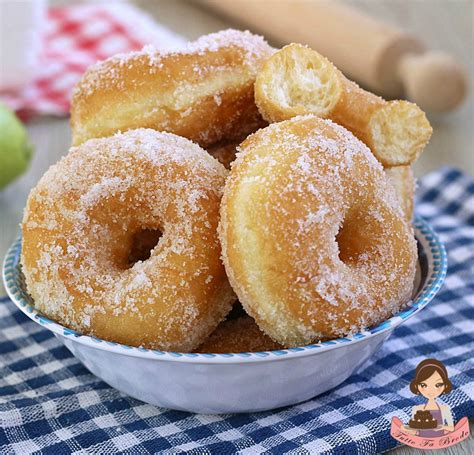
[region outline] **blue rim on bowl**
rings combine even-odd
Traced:
[[[412,302],[403,310],[376,326],[353,335],[306,346],[270,351],[214,354],[210,353],[186,353],[162,351],[130,346],[99,339],[95,337],[81,334],[57,323],[45,317],[34,308],[31,298],[27,293],[20,267],[21,237],[18,237],[7,252],[3,267],[3,279],[8,295],[21,311],[34,321],[44,326],[57,335],[68,338],[73,338],[75,342],[91,346],[98,349],[114,352],[130,356],[189,362],[224,363],[235,360],[240,362],[270,360],[289,356],[294,357],[308,355],[316,350],[327,350],[336,348],[342,344],[355,343],[372,336],[393,329],[426,306],[430,302],[442,285],[447,272],[447,258],[445,248],[432,228],[421,218],[417,217],[414,222],[415,232],[418,241],[419,253],[419,263],[426,281],[421,283]]]

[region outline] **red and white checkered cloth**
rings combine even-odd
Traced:
[[[136,8],[128,4],[111,3],[98,5],[81,5],[50,8],[48,12],[46,36],[36,78],[27,86],[16,92],[0,93],[0,99],[23,117],[39,114],[52,115],[67,115],[70,107],[70,98],[72,89],[87,67],[116,53],[138,50],[148,43],[160,48],[172,48],[182,46],[185,42],[184,38],[159,25],[148,16]]]

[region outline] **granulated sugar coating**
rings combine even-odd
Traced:
[[[198,347],[225,317],[235,299],[220,261],[220,247],[216,232],[220,200],[227,171],[223,166],[197,145],[182,137],[140,128],[108,138],[91,140],[76,148],[72,148],[69,154],[49,169],[29,195],[22,226],[23,242],[21,261],[28,289],[39,311],[62,324],[81,332],[124,344],[156,349],[190,351]],[[135,239],[143,232],[161,233],[158,243],[151,252],[149,259],[130,264],[130,255]]]
[[[249,352],[268,351],[282,349],[282,346],[275,342],[267,335],[262,331],[251,317],[245,315],[236,319],[232,319],[222,322],[206,341],[196,350],[196,352],[207,353],[234,353]]]
[[[386,101],[380,97],[364,90],[348,79],[326,58],[314,50],[301,44],[293,43],[274,53],[264,64],[256,79],[255,88],[255,99],[260,111],[265,119],[271,122],[286,120],[298,115],[312,114],[329,119],[345,127],[366,144],[381,163],[385,166],[396,166],[409,165],[415,161],[429,140],[432,133],[432,129],[423,111],[415,104],[405,101]]]
[[[274,51],[260,36],[235,30],[226,30],[202,37],[182,50],[162,52],[150,46],[143,47],[142,51],[116,55],[91,67],[85,74],[74,90],[71,108],[71,121],[74,145],[77,145],[91,138],[108,136],[116,132],[142,127],[171,132],[190,139],[206,147],[223,140],[228,140],[248,134],[264,124],[254,101],[254,83],[256,75],[263,63]]]
[[[413,287],[417,254],[413,230],[404,217],[392,188],[388,185],[382,167],[365,145],[341,126],[310,115],[272,124],[252,135],[242,143],[225,188],[221,209],[220,237],[223,249],[223,258],[230,281],[245,309],[265,332],[284,346],[297,346],[324,339],[348,335],[378,323],[391,316],[409,301]]]

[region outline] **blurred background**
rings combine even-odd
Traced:
[[[178,46],[201,35],[231,27],[250,30],[265,35],[272,45],[279,47],[297,38],[326,54],[335,46],[334,55],[326,55],[342,69],[358,66],[362,73],[371,69],[365,62],[379,37],[357,16],[354,24],[337,24],[341,38],[337,39],[320,30],[330,24],[321,14],[311,14],[311,8],[320,6],[322,0],[237,0],[231,1],[179,0],[91,1],[56,0],[0,0],[0,101],[3,105],[0,117],[0,257],[18,233],[18,225],[28,193],[49,166],[67,152],[71,142],[68,114],[71,89],[88,65],[115,53],[139,49],[147,42],[165,48]],[[414,167],[418,177],[445,165],[456,167],[473,176],[474,171],[472,87],[473,83],[473,2],[469,0],[347,0],[341,3],[390,25],[389,30],[393,26],[422,43],[427,49],[446,53],[451,64],[464,75],[461,89],[457,90],[449,72],[439,72],[442,84],[433,89],[427,86],[428,104],[442,95],[455,98],[454,105],[444,112],[432,112],[428,114],[434,129],[432,140]],[[5,106],[16,112],[27,130],[6,110]],[[364,87],[368,82],[350,73]]]

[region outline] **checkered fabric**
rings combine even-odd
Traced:
[[[271,412],[235,415],[198,415],[158,408],[130,398],[113,389],[87,371],[48,330],[28,319],[5,296],[0,302],[0,454],[26,454],[40,451],[44,454],[73,453],[103,454],[120,452],[127,453],[188,452],[197,454],[254,453],[314,453],[374,454],[393,448],[398,443],[389,436],[390,419],[395,415],[407,423],[412,407],[422,402],[409,391],[408,385],[419,362],[428,357],[434,357],[444,362],[455,389],[443,399],[451,408],[455,422],[463,416],[474,417],[474,272],[474,181],[456,170],[446,168],[422,178],[418,193],[417,212],[431,223],[445,243],[449,257],[448,275],[445,284],[433,302],[418,314],[396,329],[377,354],[349,379],[336,389],[301,404]]]
[[[152,44],[160,48],[168,48],[177,47],[185,43],[184,39],[158,24],[138,9],[128,4],[110,2],[107,4],[66,6],[49,8],[44,47],[35,79],[23,89],[17,92],[2,93],[0,99],[23,117],[27,117],[33,114],[64,115],[69,114],[69,105],[72,88],[89,66],[114,54],[141,49],[145,44]]]

